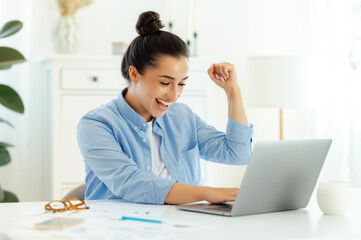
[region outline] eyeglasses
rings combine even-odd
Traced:
[[[63,212],[67,210],[82,210],[89,209],[89,208],[85,203],[84,201],[77,198],[71,198],[70,200],[64,201],[54,200],[50,202],[45,205],[45,210],[51,210],[54,212],[52,213],[59,212]]]

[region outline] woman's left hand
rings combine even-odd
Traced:
[[[213,81],[219,86],[225,90],[230,89],[237,87],[239,87],[236,74],[235,67],[233,64],[226,62],[222,62],[224,63],[212,64],[211,67],[207,70],[208,74]]]

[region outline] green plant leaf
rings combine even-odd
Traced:
[[[7,202],[19,202],[19,201],[18,197],[14,194],[8,191],[3,191],[4,193],[4,199],[1,201],[2,203]]]
[[[4,142],[0,142],[0,148],[3,147],[15,147],[11,144],[9,144]]]
[[[22,27],[23,26],[22,22],[21,22],[17,20],[12,20],[14,21],[10,21],[5,24],[4,25],[1,29],[0,32],[0,38],[4,38],[12,35],[19,31]]]
[[[0,84],[0,104],[1,104],[10,109],[16,112],[20,113],[24,113],[24,106],[22,101],[19,95],[15,90],[10,87],[6,85]]]
[[[10,155],[6,148],[4,147],[0,147],[0,166],[3,166],[9,163],[10,163],[11,160]]]
[[[22,54],[18,51],[15,49],[7,47],[0,47],[0,70],[10,69],[12,65],[24,62],[26,60]]]
[[[5,197],[5,193],[4,192],[1,188],[1,184],[0,187],[0,202],[2,202],[3,201]]]
[[[0,123],[4,123],[8,125],[13,128],[15,128],[14,125],[11,124],[11,123],[4,119],[0,117]]]

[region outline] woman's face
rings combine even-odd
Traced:
[[[185,57],[176,58],[168,55],[162,55],[158,60],[156,65],[152,68],[146,69],[143,75],[137,73],[135,74],[130,70],[132,81],[125,99],[134,110],[148,121],[149,121],[154,117],[159,117],[163,116],[169,106],[179,98],[183,92],[186,81],[188,77],[188,59]]]

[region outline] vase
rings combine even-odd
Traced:
[[[320,182],[317,191],[317,201],[320,208],[324,214],[329,215],[341,215],[345,213],[349,205],[351,196],[351,192],[349,182],[345,181],[330,181],[326,182]]]
[[[55,22],[53,29],[53,39],[54,49],[56,53],[59,53],[72,54],[76,53],[76,47],[77,43],[76,34],[76,21],[74,16],[70,15],[71,16],[62,16],[58,18]]]

